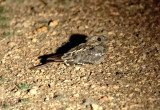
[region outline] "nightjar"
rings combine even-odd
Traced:
[[[75,47],[69,50],[68,52],[63,54],[60,58],[67,66],[76,65],[94,64],[98,64],[102,62],[106,54],[106,46],[104,42],[105,40],[104,36],[93,36],[93,37],[88,38],[86,43],[82,43]],[[54,57],[51,58],[53,59],[56,61],[57,57],[55,57],[55,60]]]

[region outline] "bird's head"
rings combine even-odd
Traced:
[[[90,37],[87,39],[87,43],[90,44],[97,45],[101,44],[105,41],[105,37],[103,36],[92,36],[94,37]]]

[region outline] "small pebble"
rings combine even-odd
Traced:
[[[120,33],[119,36],[124,36],[124,34],[122,33]]]
[[[56,27],[58,25],[58,21],[56,20],[49,23],[50,28],[51,27]]]
[[[105,101],[108,101],[108,97],[105,96],[101,98]]]
[[[111,31],[107,33],[109,34],[107,35],[113,35],[115,33]]]
[[[75,68],[76,72],[77,70],[81,70],[81,67],[80,66],[76,66]]]
[[[15,94],[15,96],[20,96],[21,92],[22,91],[17,91]]]
[[[55,31],[53,31],[51,35],[56,35],[58,33]]]
[[[29,27],[30,23],[29,25],[29,22],[24,22],[23,25],[25,28]]]
[[[114,85],[113,88],[113,89],[117,89],[115,90],[119,89],[119,86],[118,85]]]
[[[9,42],[9,46],[12,48],[17,44],[14,42]]]
[[[91,104],[92,110],[101,110],[104,109],[100,106],[96,104],[92,104],[92,106]]]
[[[34,42],[34,43],[38,41],[35,37],[33,40],[32,38],[32,42]]]
[[[75,97],[79,97],[79,94],[74,94]]]
[[[38,33],[39,32],[47,31],[47,27],[45,26],[42,27],[37,29]]]
[[[35,85],[29,92],[30,95],[34,95],[37,94],[37,89],[38,89]]]

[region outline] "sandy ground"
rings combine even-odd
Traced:
[[[160,110],[160,4],[159,0],[78,0],[0,0],[0,109],[17,110]],[[62,62],[55,62],[46,64],[34,69],[28,69],[31,67],[40,64],[39,56],[50,54],[54,54],[57,50],[68,42],[71,36],[80,37],[80,35],[90,37],[96,35],[104,35],[107,39],[107,54],[105,59],[101,64],[95,65],[88,65],[82,66],[78,65],[74,66],[67,66]]]

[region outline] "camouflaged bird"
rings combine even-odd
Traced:
[[[74,65],[78,65],[93,64],[98,64],[102,62],[105,56],[106,52],[106,48],[105,43],[104,44],[105,39],[102,35],[101,37],[99,36],[94,36],[90,38],[89,38],[86,43],[82,43],[68,51],[69,52],[65,53],[61,56],[61,60],[68,66]],[[56,57],[55,60],[56,62]]]
[[[106,47],[105,40],[104,36],[95,36],[88,38],[86,43],[82,43],[77,46],[76,46],[72,48],[67,52],[62,54],[57,54],[53,55],[55,54],[40,56],[39,58],[41,62],[42,63],[38,65],[30,68],[31,69],[35,68],[50,62],[63,62],[68,66],[77,65],[94,64],[98,64],[102,62],[105,57],[106,53]]]

